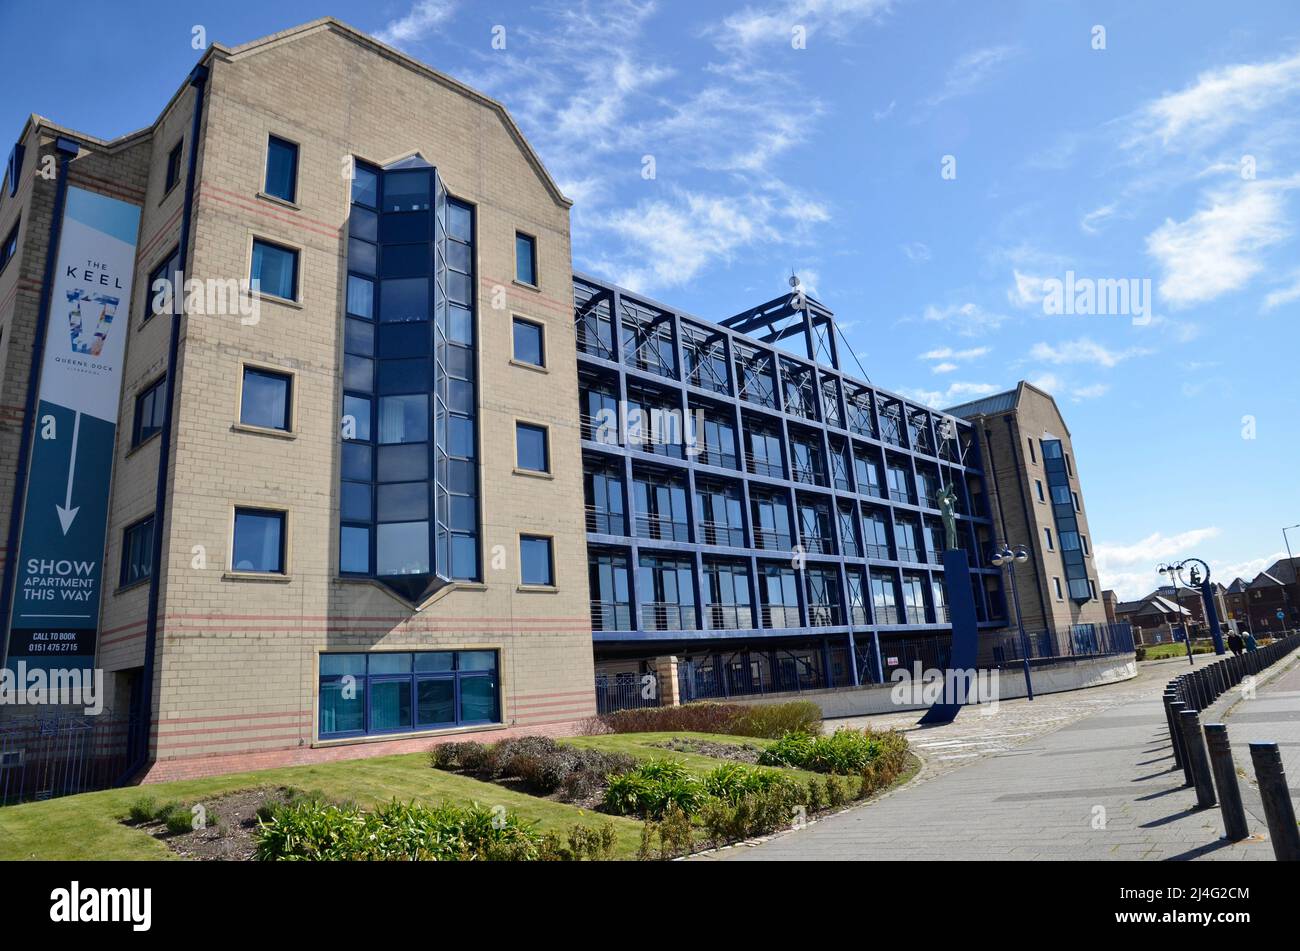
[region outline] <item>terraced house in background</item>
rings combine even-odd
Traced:
[[[982,422],[931,409],[848,372],[830,309],[798,292],[712,322],[571,269],[569,204],[502,105],[330,18],[237,47],[212,46],[150,127],[108,142],[32,115],[9,159],[0,216],[0,524],[8,529],[3,589],[7,663],[94,665],[109,674],[108,708],[129,721],[129,773],[154,778],[424,748],[431,738],[473,733],[570,732],[599,708],[872,684],[916,660],[942,667],[949,640],[939,491],[953,485],[959,543],[971,557],[974,601],[991,663],[1008,660],[1009,603],[989,554],[1003,538]],[[1059,572],[1068,584],[1032,622],[1048,632],[1103,618],[1090,586],[1069,560]],[[69,370],[94,377],[113,397],[75,407],[47,384]],[[1041,442],[1051,495],[1078,491],[1060,415],[1049,427],[1067,446],[1063,470]],[[1064,502],[1034,521],[1066,539]],[[165,300],[156,293],[184,279],[201,291]]]

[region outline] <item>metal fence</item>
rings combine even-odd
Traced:
[[[654,677],[653,672],[634,676],[630,674],[618,675],[611,681],[607,676],[597,676],[595,686],[597,713],[602,715],[628,709],[639,709],[659,706],[660,702],[657,682],[648,689],[643,679],[647,676]]]
[[[1022,664],[1027,655],[1031,663],[1052,663],[1131,653],[1135,648],[1131,625],[1126,623],[1102,624],[1073,624],[1068,631],[1048,630],[1026,632],[1023,639],[1019,632],[1005,632],[989,638],[981,637],[978,664],[982,667],[1000,667]]]
[[[40,800],[109,788],[117,784],[130,763],[129,739],[133,734],[130,717],[103,714],[99,716],[61,715],[14,719],[0,723],[0,806],[31,800]]]

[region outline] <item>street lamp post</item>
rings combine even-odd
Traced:
[[[1288,562],[1294,577],[1295,573],[1296,575],[1294,562],[1287,532],[1293,529],[1300,528],[1300,524],[1284,527],[1283,530],[1284,542],[1287,550]],[[1284,581],[1283,586],[1284,602],[1286,606],[1286,619],[1283,625],[1283,633],[1285,634],[1288,625],[1292,619],[1292,611],[1289,594],[1289,590],[1287,585]]]
[[[1217,655],[1224,655],[1226,652],[1210,580],[1211,574],[1208,563],[1198,558],[1190,557],[1178,562],[1158,566],[1158,571],[1169,576],[1174,589],[1176,606],[1181,611],[1181,605],[1178,601],[1178,587],[1183,569],[1190,564],[1189,575],[1191,587],[1199,588],[1202,596],[1205,620],[1210,631]],[[1190,623],[1185,623],[1189,662],[1191,662]]]
[[[1020,638],[1024,671],[1028,700],[1033,702],[1034,698],[1029,657],[1029,647],[1026,633],[1024,629],[1018,592],[1018,587],[1015,576],[1015,564],[1027,562],[1029,556],[1025,546],[1017,545],[1013,551],[1004,542],[992,552],[991,563],[1000,568],[1007,568],[1010,578],[1018,630]]]
[[[1172,585],[1176,610],[1182,612],[1178,594],[1178,581],[1172,565],[1158,565],[1158,572],[1163,575],[1168,573]],[[1189,664],[1194,666],[1193,654],[1191,645],[1190,624],[1182,621],[1181,615],[1178,619],[1184,627],[1186,653]]]

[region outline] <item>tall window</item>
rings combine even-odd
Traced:
[[[245,366],[243,376],[240,422],[245,425],[284,431],[290,430],[291,406],[291,379],[289,375]]]
[[[783,565],[766,563],[759,566],[760,603],[763,627],[773,629],[798,628],[800,624],[798,590],[798,579],[795,571]]]
[[[19,224],[17,221],[1,245],[0,243],[0,270],[1,272],[17,252],[19,228]]]
[[[1051,528],[1044,527],[1046,547],[1048,551],[1054,550],[1054,546]]]
[[[896,598],[895,585],[892,577],[872,575],[871,580],[871,587],[873,603],[873,616],[876,624],[897,624],[899,620]]]
[[[553,586],[555,582],[552,543],[549,537],[522,535],[520,539],[521,577],[521,584],[539,586]]]
[[[516,266],[516,279],[521,283],[532,286],[537,286],[538,282],[537,277],[536,243],[534,238],[521,232],[517,232],[515,242]]]
[[[420,603],[447,581],[479,579],[477,448],[472,207],[449,198],[436,171],[416,155],[384,169],[357,163],[352,180],[343,338],[342,445],[339,544],[341,573],[374,577],[409,601]]]
[[[296,300],[298,284],[298,251],[255,238],[253,245],[251,280],[256,283],[260,293],[288,300]]]
[[[125,528],[123,540],[120,576],[120,585],[124,587],[145,579],[151,576],[154,519],[151,515]]]
[[[328,653],[320,655],[318,731],[321,739],[375,734],[401,733],[498,722],[500,718],[498,655],[496,651],[441,651],[433,652]]]
[[[516,316],[513,320],[513,358],[517,361],[532,366],[545,367],[545,355],[543,329],[540,325]]]
[[[144,309],[144,321],[156,315],[171,313],[169,308],[155,306],[173,299],[180,289],[172,286],[176,278],[176,272],[180,269],[179,246],[176,246],[149,274],[146,292],[146,305]]]
[[[183,147],[183,140],[173,147],[168,155],[165,173],[164,194],[168,193],[179,182],[181,169],[181,162]]]
[[[296,199],[298,148],[296,144],[272,135],[269,139],[268,143],[264,189],[265,194],[293,203]]]
[[[165,377],[156,381],[136,397],[132,437],[132,447],[137,446],[160,430],[164,422],[165,402]]]
[[[238,508],[235,513],[232,553],[232,567],[234,571],[274,574],[283,574],[285,570],[285,513],[278,511]]]
[[[516,423],[517,467],[524,470],[542,473],[549,472],[549,458],[547,442],[547,432],[545,427],[522,423]]]

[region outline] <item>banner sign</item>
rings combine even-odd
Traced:
[[[69,186],[60,237],[38,393],[38,405],[13,597],[7,666],[86,668],[93,666],[104,580],[103,569],[112,465],[140,211],[138,206]]]

